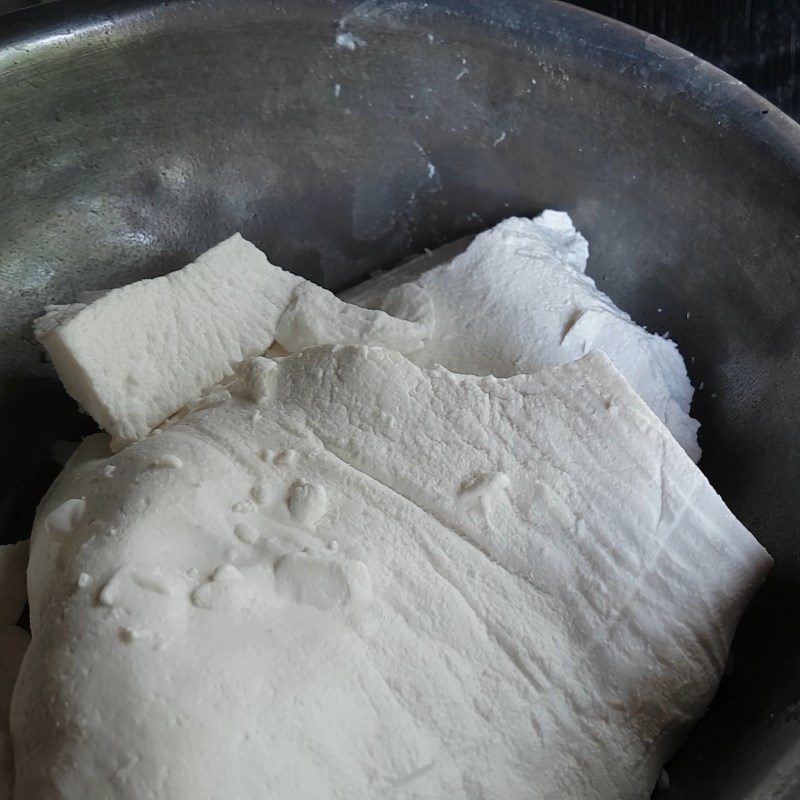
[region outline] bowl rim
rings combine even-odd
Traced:
[[[398,20],[446,18],[477,30],[494,30],[496,37],[511,36],[517,44],[530,44],[537,35],[549,35],[556,44],[579,44],[587,58],[600,56],[601,66],[619,66],[622,74],[634,60],[647,69],[656,68],[643,88],[677,91],[696,104],[698,112],[765,148],[800,176],[800,124],[761,95],[731,75],[681,47],[631,25],[561,0],[492,0],[491,4],[474,0],[368,0],[354,6],[352,0],[295,0],[285,4],[279,0],[226,0],[225,5],[209,0],[54,0],[37,5],[29,6],[0,15],[0,80],[19,55],[36,46],[57,46],[75,38],[126,24],[145,31],[159,28],[159,13],[212,15],[222,13],[230,16],[237,7],[268,21],[271,15],[283,19],[314,13],[338,19],[340,28],[349,23],[398,28]]]

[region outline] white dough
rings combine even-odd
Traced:
[[[26,601],[26,569],[28,560],[29,544],[28,539],[11,545],[0,545],[0,629],[13,625],[18,621],[23,612]]]
[[[709,702],[721,674],[738,616],[770,566],[770,558],[736,519],[655,416],[599,352],[560,367],[499,380],[421,369],[395,352],[359,347],[319,347],[274,362],[259,357],[243,365],[225,400],[190,412],[182,420],[112,456],[104,435],[86,440],[49,492],[38,511],[32,541],[29,585],[33,639],[16,688],[12,714],[18,800],[141,800],[145,798],[265,800],[443,800],[641,800],[655,784],[662,765]],[[53,512],[76,499],[86,503],[73,531],[57,533],[46,525]],[[180,460],[181,469],[153,468],[167,455]]]
[[[262,354],[276,341],[289,352],[313,344],[331,343],[354,344],[365,342],[384,345],[405,352],[420,348],[433,326],[433,320],[393,318],[383,312],[348,306],[327,291],[270,263],[259,249],[236,233],[177,272],[103,293],[88,305],[53,306],[34,326],[68,392],[112,437],[112,448],[116,450],[147,435],[151,430],[203,392],[232,374],[233,366],[247,357]]]
[[[546,365],[567,363],[593,350],[602,350],[696,462],[700,455],[696,437],[698,423],[688,415],[693,393],[682,358],[673,342],[639,327],[605,295],[585,273],[589,247],[566,213],[547,211],[535,219],[510,218],[459,247],[457,243],[377,277],[342,294],[343,299],[369,307],[380,308],[388,292],[403,292],[402,283],[427,293],[435,311],[436,327],[423,349],[408,356],[416,363],[426,367],[438,363],[458,373],[503,377],[534,371]]]

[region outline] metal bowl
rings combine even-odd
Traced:
[[[734,648],[734,665],[710,712],[669,768],[672,798],[796,798],[800,789],[800,545],[795,539],[800,510],[800,427],[798,333],[800,206],[800,128],[740,83],[677,47],[605,18],[548,0],[437,0],[433,2],[228,0],[113,2],[45,5],[0,19],[0,422],[3,480],[0,520],[5,541],[27,536],[35,502],[57,469],[49,458],[53,440],[75,438],[91,428],[67,398],[32,337],[30,322],[46,302],[69,301],[81,290],[105,288],[172,270],[237,229],[281,264],[337,290],[416,251],[477,231],[511,214],[532,214],[545,207],[567,209],[591,242],[590,270],[602,288],[641,323],[676,338],[699,388],[694,411],[702,422],[703,469],[733,509],[775,556],[776,568],[742,623]]]

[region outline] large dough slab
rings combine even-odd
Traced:
[[[439,800],[443,797],[566,800],[646,799],[660,768],[713,695],[739,614],[770,566],[770,558],[733,515],[654,415],[600,353],[532,375],[496,380],[422,369],[387,349],[317,347],[282,360],[254,359],[244,365],[237,380],[182,420],[112,456],[103,436],[85,443],[41,504],[33,536],[29,585],[33,637],[11,710],[19,800],[170,797],[175,800],[293,798],[308,800]]]

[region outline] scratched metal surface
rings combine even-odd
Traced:
[[[643,29],[682,47],[715,65],[742,81],[796,119],[800,119],[800,0],[567,0],[575,4]],[[0,0],[0,14],[32,4],[32,0]]]
[[[704,469],[730,506],[776,556],[776,569],[749,612],[734,646],[736,670],[724,681],[715,706],[670,767],[673,798],[732,800],[787,800],[798,796],[800,733],[800,552],[796,532],[800,509],[800,357],[798,245],[800,234],[800,128],[731,77],[650,35],[549,0],[382,2],[236,0],[73,2],[69,0],[0,19],[0,375],[0,540],[26,537],[35,502],[56,469],[49,458],[53,439],[76,437],[90,427],[62,390],[31,336],[30,322],[46,302],[66,301],[85,288],[105,288],[175,269],[237,228],[287,266],[336,290],[411,253],[474,232],[506,216],[555,207],[567,209],[593,244],[589,270],[623,307],[652,329],[670,331],[687,357],[698,392],[694,410],[703,423]],[[342,24],[367,43],[351,51],[335,46],[334,33]]]

